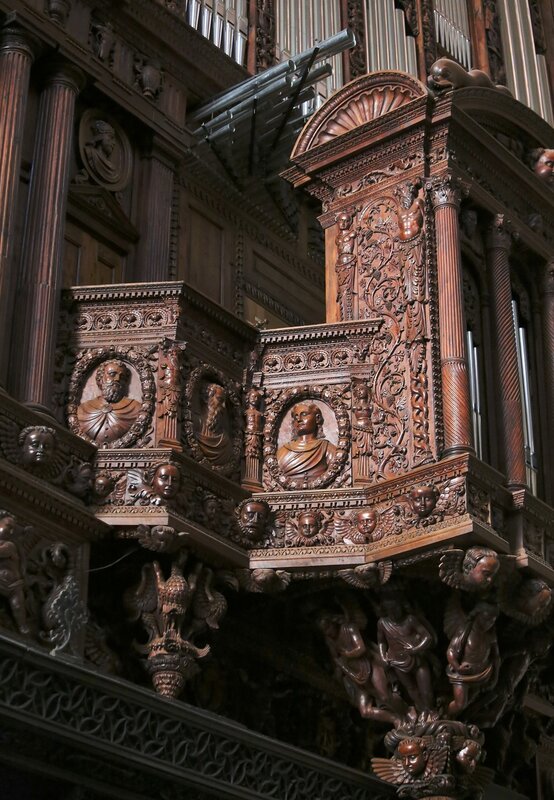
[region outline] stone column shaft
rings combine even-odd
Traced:
[[[518,366],[517,350],[512,309],[512,293],[510,277],[509,256],[511,238],[505,226],[503,215],[497,215],[489,228],[486,245],[487,249],[487,262],[490,279],[490,290],[494,324],[494,331],[498,384],[500,391],[500,405],[502,440],[501,447],[507,484],[511,489],[523,488],[526,484],[526,478],[522,402]]]
[[[16,275],[11,263],[20,176],[22,142],[31,68],[37,48],[37,42],[14,22],[9,22],[0,33],[0,105],[2,110],[0,116],[0,385],[4,384],[7,376],[16,281]]]
[[[75,102],[77,95],[84,83],[84,77],[80,70],[65,62],[56,62],[50,65],[40,99],[30,187],[17,295],[15,335],[18,346],[17,353],[12,354],[13,393],[20,401],[46,408],[50,405],[62,265],[62,253]]]
[[[461,452],[473,452],[471,410],[464,316],[462,270],[458,216],[461,199],[461,192],[455,179],[448,177],[432,180],[430,186],[435,219],[437,253],[440,350],[444,433],[444,456]]]

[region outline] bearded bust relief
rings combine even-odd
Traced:
[[[233,458],[233,444],[230,429],[229,413],[227,407],[227,392],[224,386],[214,382],[206,382],[201,391],[201,409],[195,432],[195,437],[204,456],[214,466],[225,465]]]
[[[131,373],[126,364],[119,360],[111,360],[102,363],[96,372],[96,382],[101,393],[97,396],[80,404],[77,409],[77,417],[80,430],[87,438],[102,447],[106,447],[126,434],[139,417],[141,406],[140,402],[128,396]]]

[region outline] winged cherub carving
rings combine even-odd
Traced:
[[[439,574],[442,581],[449,586],[471,592],[483,593],[488,591],[493,585],[501,566],[501,558],[494,550],[484,547],[476,546],[470,548],[466,551],[455,549],[448,551],[441,556],[439,567]]]
[[[449,752],[448,745],[438,746],[434,743],[433,737],[414,737],[412,738],[405,738],[400,741],[392,758],[372,758],[371,762],[373,771],[383,780],[398,786],[410,784],[418,784],[422,786],[429,783],[433,778],[443,773],[447,763]]]

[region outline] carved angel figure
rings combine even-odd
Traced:
[[[500,569],[501,564],[500,557],[494,550],[485,547],[475,546],[465,551],[457,549],[450,550],[442,555],[439,566],[439,573],[441,580],[449,586],[471,592],[485,593],[491,588]]]
[[[454,596],[451,601],[445,616],[445,631],[450,638],[450,643],[447,650],[447,675],[453,690],[453,699],[448,707],[448,716],[457,716],[469,703],[472,695],[484,685],[494,686],[497,682],[500,665],[500,658],[495,627],[499,611],[497,606],[484,601],[479,601],[467,615],[463,609],[458,596]]]
[[[543,623],[551,613],[554,600],[552,590],[543,580],[536,578],[523,579],[515,574],[511,580],[502,582],[499,592],[499,601],[502,611],[507,615],[529,627],[535,627]]]
[[[385,664],[376,645],[372,642],[366,643],[361,631],[366,626],[366,619],[360,609],[356,608],[353,612],[344,610],[343,614],[322,613],[318,620],[318,625],[325,638],[328,648],[337,668],[337,677],[341,678],[352,704],[357,707],[361,716],[386,722],[397,723],[407,707],[390,683]]]
[[[375,540],[374,534],[379,518],[376,510],[371,508],[360,509],[352,513],[350,520],[351,523],[348,530],[343,536],[343,540],[345,544],[368,544]]]
[[[381,614],[377,624],[377,632],[379,649],[382,659],[395,673],[418,711],[434,708],[434,696],[429,655],[436,642],[436,637],[428,623],[409,610],[401,598],[392,594],[383,598],[380,605]]]
[[[380,585],[387,583],[391,576],[393,568],[392,560],[384,560],[383,561],[364,564],[352,568],[342,569],[338,570],[338,576],[347,583],[355,588],[362,589],[374,588]]]
[[[25,604],[23,555],[18,543],[18,537],[23,534],[14,516],[5,510],[0,510],[0,596],[5,597],[9,604],[12,614],[20,633],[29,634]]]

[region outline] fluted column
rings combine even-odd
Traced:
[[[434,212],[437,258],[440,348],[444,434],[444,455],[465,452],[473,452],[471,411],[464,317],[462,268],[458,216],[461,200],[461,191],[458,181],[450,176],[431,180],[429,186]]]
[[[135,271],[135,280],[142,281],[168,280],[169,275],[171,210],[172,204],[175,160],[162,143],[156,140],[149,154],[143,158],[142,203],[140,213],[140,225],[141,237],[139,243]]]
[[[10,20],[0,31],[0,158],[0,385],[4,384],[7,376],[16,281],[16,272],[11,267],[17,200],[20,180],[21,150],[31,67],[38,48],[37,40],[20,27],[14,20]]]
[[[503,215],[496,215],[488,230],[486,242],[491,301],[494,323],[494,339],[498,380],[502,438],[501,449],[507,485],[511,488],[518,489],[526,486],[526,478],[522,402],[518,366],[517,350],[513,317],[509,259],[511,237],[506,227]]]
[[[78,93],[84,84],[84,75],[80,70],[67,62],[55,61],[48,66],[40,99],[32,169],[16,303],[16,321],[14,335],[18,345],[16,353],[12,353],[13,394],[22,401],[48,409],[50,402],[62,266],[62,253],[75,102]]]

